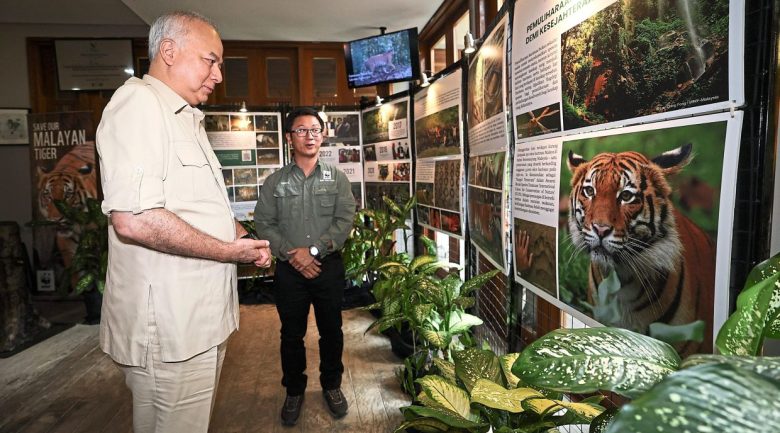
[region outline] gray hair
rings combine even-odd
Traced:
[[[196,12],[188,11],[173,11],[160,16],[155,20],[151,26],[149,34],[149,61],[152,62],[155,58],[159,51],[161,43],[165,39],[171,39],[181,45],[185,44],[186,36],[189,31],[187,24],[193,21],[200,21],[207,24],[216,30],[216,26],[211,20]]]

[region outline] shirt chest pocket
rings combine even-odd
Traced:
[[[317,215],[324,216],[330,216],[334,215],[335,207],[338,191],[334,181],[330,184],[323,184],[317,185],[314,189],[314,204]]]
[[[203,152],[196,143],[189,141],[174,142],[174,150],[180,165],[176,173],[170,173],[170,178],[174,191],[174,195],[185,201],[197,201],[210,197],[216,193],[216,182],[207,159]]]
[[[277,202],[277,211],[280,217],[280,225],[285,226],[289,223],[291,219],[296,218],[300,215],[300,203],[301,189],[289,183],[278,183],[274,190],[274,196]]]

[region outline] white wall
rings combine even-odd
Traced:
[[[0,69],[0,108],[30,108],[29,87],[27,66],[26,37],[81,37],[90,38],[113,37],[146,37],[148,33],[148,26],[121,26],[15,24],[0,24],[0,52],[3,58],[3,65]],[[30,173],[29,148],[26,144],[22,146],[0,146],[0,212],[0,221],[17,221],[22,228],[22,238],[30,250],[32,238],[31,231],[23,225],[32,219],[31,177]]]

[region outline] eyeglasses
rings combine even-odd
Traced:
[[[318,137],[322,134],[322,129],[320,128],[314,128],[310,129],[300,128],[301,129],[297,129],[290,131],[294,133],[299,137],[306,137],[308,133],[310,133],[312,137]]]

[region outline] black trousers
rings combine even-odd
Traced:
[[[320,357],[320,384],[324,390],[340,388],[343,369],[342,359],[343,345],[342,320],[341,311],[345,282],[344,265],[339,252],[323,257],[320,275],[310,280],[305,278],[286,261],[278,261],[276,266],[274,292],[277,310],[281,321],[281,340],[280,349],[283,375],[282,385],[286,387],[288,395],[300,395],[304,393],[307,383],[307,377],[304,373],[306,368],[306,354],[303,340],[306,333],[310,305],[314,306],[315,318],[320,337],[319,341]]]

